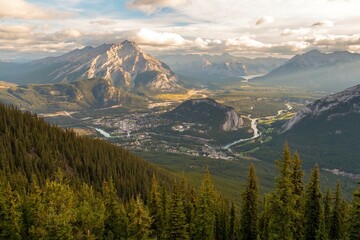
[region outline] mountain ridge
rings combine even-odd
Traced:
[[[296,55],[282,65],[274,69],[266,75],[252,79],[251,81],[266,84],[274,84],[284,86],[293,86],[316,90],[336,91],[336,92],[355,85],[359,83],[360,73],[360,54],[341,51],[330,53],[323,53],[317,50],[312,50],[303,54]]]
[[[264,74],[281,65],[286,59],[270,58],[257,58],[253,59],[242,57],[237,57],[233,56],[228,53],[224,53],[220,55],[211,55],[205,54],[201,55],[197,54],[177,54],[161,55],[157,57],[170,66],[176,73],[190,77],[203,78],[227,78],[244,76],[249,75]]]
[[[97,47],[85,47],[81,49],[76,49],[65,54],[55,57],[49,57],[33,61],[25,65],[31,70],[18,76],[14,76],[11,81],[19,84],[60,83],[64,82],[68,83],[83,79],[99,78],[103,78],[111,82],[114,86],[128,91],[132,91],[145,84],[148,89],[152,91],[177,91],[180,87],[177,83],[177,77],[168,66],[150,55],[145,53],[133,42],[127,40],[119,44],[103,44]],[[146,75],[146,83],[141,82],[145,77],[139,78],[137,77]]]

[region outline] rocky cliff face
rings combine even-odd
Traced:
[[[243,121],[242,119],[234,109],[231,109],[226,112],[226,119],[221,128],[224,131],[234,131],[239,129],[243,125]]]

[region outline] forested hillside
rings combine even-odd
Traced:
[[[42,119],[37,118],[28,112],[22,112],[14,108],[0,105],[0,167],[1,173],[6,175],[12,186],[16,186],[16,190],[24,193],[32,182],[37,181],[40,186],[44,186],[46,179],[50,178],[60,169],[64,172],[65,176],[73,182],[85,183],[90,184],[97,190],[101,189],[103,182],[112,180],[119,195],[122,199],[128,199],[140,193],[147,197],[152,176],[154,175],[162,182],[170,184],[171,178],[168,173],[130,153],[126,150],[111,144],[104,141],[76,135],[73,131],[51,126]]]
[[[318,166],[314,167],[308,182],[304,183],[304,174],[300,157],[297,153],[292,154],[287,146],[284,147],[283,158],[276,162],[279,174],[275,181],[275,188],[261,200],[258,194],[258,184],[254,166],[250,165],[248,181],[239,194],[242,203],[239,209],[229,200],[223,198],[215,189],[209,171],[206,172],[200,189],[194,189],[186,183],[186,179],[177,179],[165,171],[150,164],[123,149],[102,141],[77,136],[72,131],[50,126],[42,120],[13,108],[0,106],[0,226],[0,239],[182,239],[256,240],[261,239],[360,239],[360,189],[355,191],[352,203],[343,199],[339,183],[334,194],[328,190],[325,194],[320,191],[320,172]]]

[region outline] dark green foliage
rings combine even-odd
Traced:
[[[65,176],[69,178],[71,185],[75,182],[83,182],[92,185],[95,190],[100,190],[104,180],[109,181],[112,179],[118,195],[122,199],[129,199],[141,193],[143,197],[147,197],[150,189],[151,177],[155,174],[159,181],[165,184],[171,182],[169,174],[123,149],[103,141],[86,137],[77,136],[73,131],[53,127],[46,123],[42,119],[38,119],[28,112],[22,112],[11,107],[0,106],[0,172],[6,173],[10,184],[19,192],[25,192],[33,178],[35,177],[40,186],[44,186],[46,179],[51,177],[58,169],[62,169]]]
[[[295,207],[294,210],[294,222],[297,223],[297,224],[294,230],[294,238],[297,239],[302,239],[303,237],[304,225],[304,217],[303,208],[304,203],[303,199],[304,195],[304,185],[303,180],[304,172],[302,169],[302,162],[298,153],[296,152],[293,157],[292,162],[292,171],[291,175],[293,187],[293,195]]]
[[[199,199],[196,206],[196,222],[195,224],[196,228],[195,239],[199,239],[206,240],[214,239],[215,229],[214,231],[215,219],[215,204],[217,199],[217,195],[215,191],[211,177],[209,171],[207,170],[203,181],[201,186]]]
[[[0,182],[0,220],[1,218],[0,225],[0,239],[8,239],[10,240],[21,239],[22,218],[21,205],[21,199],[18,193],[12,190],[10,184],[7,182]]]
[[[316,240],[339,239],[359,239],[360,213],[360,190],[355,191],[350,210],[350,222],[347,217],[347,203],[343,200],[339,183],[333,200],[329,191],[322,200],[320,190],[319,169],[316,165],[304,192],[302,164],[298,154],[292,156],[289,147],[285,146],[282,160],[277,162],[279,173],[274,191],[265,197],[262,206],[258,207],[258,190],[255,168],[251,165],[247,185],[243,195],[240,220],[234,205],[216,192],[208,169],[206,172],[199,192],[189,187],[184,178],[180,181],[174,179],[164,171],[146,162],[122,149],[102,141],[76,136],[73,132],[52,127],[28,113],[24,113],[12,108],[0,106],[0,239],[186,239],[205,240],[264,239],[312,239]]]
[[[72,239],[74,238],[73,234],[77,217],[75,211],[77,198],[72,188],[60,177],[57,181],[51,181],[47,180],[44,187],[42,189],[38,189],[31,193],[28,198],[30,208],[28,210],[30,222],[29,230],[29,237],[32,239]]]
[[[218,204],[217,202],[217,206],[215,216],[215,239],[221,239],[228,240],[229,238],[229,228],[230,224],[229,211],[229,206],[228,202],[224,199],[220,198]]]
[[[139,195],[138,195],[135,200],[133,198],[130,202],[129,217],[129,223],[128,227],[129,233],[129,238],[138,240],[143,239],[149,239],[149,238],[151,234],[151,217],[149,212],[147,208],[144,204],[142,200]],[[117,239],[119,238],[114,238]]]
[[[360,188],[359,188],[354,192],[353,197],[353,199],[351,205],[349,229],[349,239],[353,240],[357,240],[360,239]]]
[[[335,240],[343,239],[345,235],[346,228],[345,224],[346,212],[346,204],[344,199],[342,198],[341,193],[340,185],[341,184],[337,183],[334,202],[333,203],[332,211],[329,234],[330,239]]]
[[[296,215],[295,206],[295,200],[293,194],[294,189],[293,184],[292,178],[291,161],[291,154],[288,145],[286,144],[283,151],[283,159],[276,162],[279,170],[280,176],[276,180],[276,185],[275,189],[270,198],[269,206],[270,208],[270,216],[268,228],[269,228],[269,239],[294,239],[294,231],[296,227],[296,223],[294,221]]]
[[[155,176],[153,176],[149,202],[149,209],[152,219],[152,228],[154,231],[153,233],[156,238],[161,239],[164,235],[165,225],[165,221],[166,221],[161,199],[161,194],[159,190],[159,185],[157,180]]]
[[[236,226],[237,222],[235,206],[233,202],[231,205],[230,213],[229,226],[229,240],[233,240],[235,239],[237,235],[236,234]]]
[[[76,208],[77,209],[76,214],[76,225],[75,223],[77,233],[75,238],[80,239],[96,239],[96,236],[102,236],[105,228],[106,210],[105,204],[103,200],[100,195],[95,192],[92,187],[85,184],[83,184],[79,190]]]
[[[182,184],[174,183],[173,189],[172,190],[170,206],[169,221],[168,237],[171,239],[178,240],[184,240],[189,239],[188,226],[186,217],[185,212],[185,204],[184,200],[185,192],[184,185]]]
[[[309,183],[306,189],[305,198],[305,212],[304,216],[305,228],[305,232],[304,237],[308,240],[315,240],[318,232],[320,228],[322,210],[321,207],[321,200],[320,183],[320,179],[319,181],[320,176],[319,169],[316,164],[315,167],[311,174]]]
[[[104,182],[102,191],[103,193],[103,200],[106,208],[104,226],[105,224],[104,234],[106,239],[117,239],[121,237],[127,237],[127,229],[123,226],[127,224],[127,217],[124,213],[123,215],[121,207],[112,179],[110,182]]]
[[[326,236],[329,237],[329,234],[331,222],[331,210],[332,202],[331,195],[329,187],[326,192],[325,196],[323,200],[323,206],[324,216],[324,220],[325,226]]]
[[[265,195],[262,205],[262,209],[259,221],[259,232],[260,238],[265,240],[269,239],[269,230],[270,212],[270,207],[268,199],[267,201],[268,197],[266,196]]]
[[[248,181],[245,191],[242,195],[242,202],[240,227],[240,233],[241,239],[256,240],[258,235],[258,187],[257,178],[256,178],[254,165],[251,164],[250,167]]]

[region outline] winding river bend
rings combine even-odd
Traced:
[[[253,136],[249,138],[241,139],[237,140],[226,145],[221,148],[227,150],[233,146],[240,143],[245,142],[259,138],[262,134],[258,128],[257,127],[258,120],[261,118],[251,118],[251,115],[248,116],[242,116],[245,118],[249,119],[251,122],[251,128],[253,131]],[[292,110],[292,106],[290,104],[286,103],[285,105],[287,108],[288,109],[279,110],[277,113],[277,115],[264,117],[261,119],[268,119],[266,120],[272,119],[279,116],[283,113],[287,111]]]
[[[112,136],[107,132],[99,128],[95,128],[96,132],[97,131],[106,138],[112,138]]]
[[[240,143],[252,140],[257,138],[261,136],[262,133],[261,133],[257,127],[257,123],[259,119],[260,118],[251,118],[251,115],[250,115],[245,118],[248,118],[250,121],[251,119],[251,127],[254,133],[254,135],[250,138],[240,139],[226,145],[222,147],[222,148],[226,150],[235,145],[239,143]]]

